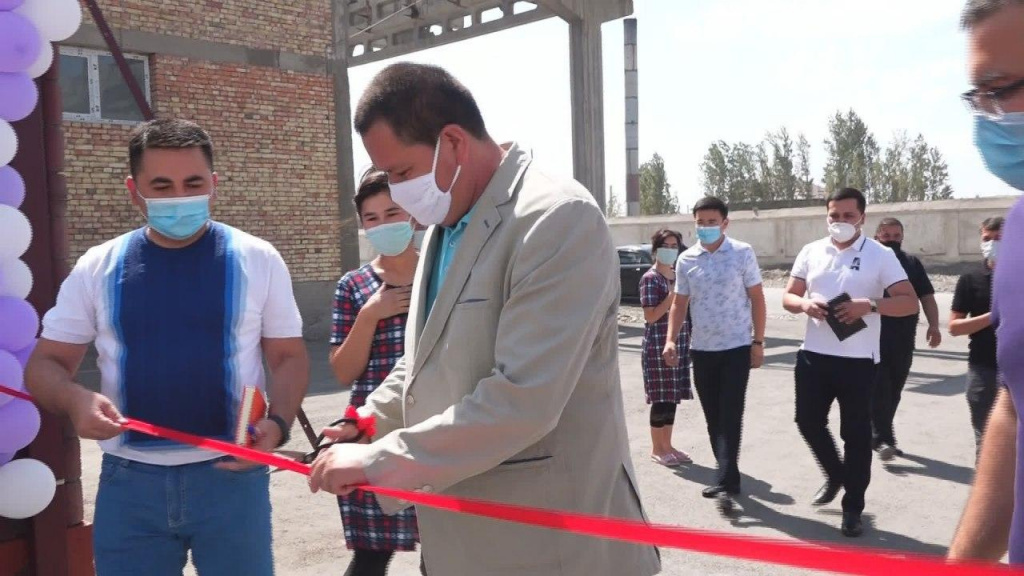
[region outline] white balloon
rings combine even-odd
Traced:
[[[54,55],[53,45],[49,41],[43,38],[39,55],[34,63],[25,71],[33,78],[37,78],[43,75],[52,66]]]
[[[18,146],[18,141],[17,136],[12,126],[6,121],[0,119],[0,165],[10,164],[16,154]]]
[[[29,247],[32,237],[32,230],[31,225],[27,217],[17,209],[6,205],[0,205],[0,261],[3,261],[20,258]]]
[[[25,519],[37,515],[47,507],[55,495],[56,481],[52,471],[42,462],[32,459],[19,459],[12,461],[0,468],[0,484],[3,488],[0,492],[0,516],[12,519]]]
[[[12,10],[31,20],[42,37],[50,41],[57,42],[65,40],[74,34],[80,26],[82,21],[82,15],[78,0],[25,0],[24,4]]]
[[[33,283],[33,278],[32,273],[29,267],[24,261],[17,259],[10,259],[8,260],[0,260],[0,296],[9,296],[21,299],[26,299],[31,290]]]

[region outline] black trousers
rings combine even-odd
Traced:
[[[347,576],[386,576],[389,564],[395,552],[392,550],[381,550],[355,549],[353,558],[344,574]],[[421,555],[420,570],[421,575],[426,576],[425,564]]]
[[[844,512],[860,514],[864,507],[864,498],[870,479],[872,453],[871,440],[871,396],[875,373],[874,360],[838,357],[801,350],[798,354],[795,371],[796,409],[796,424],[829,481],[842,483],[846,489],[842,503]],[[840,457],[834,438],[828,428],[828,414],[834,400],[838,400],[841,420],[840,435],[844,442],[844,458]]]
[[[873,448],[883,443],[895,446],[896,442],[893,425],[894,417],[901,399],[902,392],[910,372],[913,360],[914,347],[893,347],[883,352],[881,360],[876,371],[872,401]]]
[[[750,345],[724,351],[703,351],[691,350],[691,356],[695,386],[706,421],[709,439],[717,464],[716,484],[732,491],[740,491],[740,476],[738,465],[746,391],[750,372]]]
[[[980,451],[981,442],[988,419],[998,393],[998,376],[996,368],[975,364],[969,364],[967,375],[967,389],[966,393],[976,442],[976,450]]]

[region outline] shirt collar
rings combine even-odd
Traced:
[[[475,204],[467,212],[454,226],[450,227],[445,227],[445,230],[451,232],[460,232],[464,230],[470,221],[472,216],[475,209]]]
[[[826,237],[824,240],[829,250],[835,253],[840,253],[843,251],[851,249],[862,252],[868,238],[861,231],[859,239],[850,246],[841,250],[837,247],[830,237]]]

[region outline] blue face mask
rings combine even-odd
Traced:
[[[366,230],[366,237],[376,251],[385,256],[397,256],[407,249],[414,236],[414,231],[410,221],[382,224]]]
[[[657,248],[656,254],[658,262],[664,265],[671,265],[675,264],[677,257],[678,259],[679,252],[678,248],[664,247]]]
[[[1005,113],[1002,118],[995,120],[979,114],[975,116],[975,142],[990,172],[1015,189],[1024,190],[1024,112]]]
[[[699,241],[703,244],[708,245],[713,244],[719,240],[722,235],[720,226],[706,226],[708,227],[697,226],[696,233]]]
[[[211,195],[202,195],[176,198],[160,199],[151,199],[143,198],[146,204],[148,225],[161,235],[174,240],[184,240],[196,234],[210,219],[209,203]]]

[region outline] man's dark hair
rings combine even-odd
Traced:
[[[362,207],[367,200],[379,194],[390,191],[388,175],[384,172],[376,169],[375,167],[370,167],[363,175],[358,186],[354,199],[357,215],[361,221],[362,215]]]
[[[981,229],[985,231],[994,232],[998,232],[1002,229],[1004,221],[1004,217],[989,217],[982,222]]]
[[[361,97],[355,111],[354,124],[356,131],[364,136],[377,121],[382,120],[386,122],[401,141],[407,144],[423,144],[434,147],[443,127],[452,124],[460,126],[477,139],[483,139],[487,137],[484,121],[476,102],[469,90],[444,69],[436,66],[404,62],[390,65],[376,75]]]
[[[675,238],[680,251],[682,251],[684,246],[681,233],[677,231],[666,229],[660,229],[651,236],[652,253],[656,253],[658,249],[664,246],[669,238]]]
[[[876,229],[876,233],[882,230],[882,228],[895,226],[900,228],[901,231],[905,229],[901,221],[895,218],[891,217],[887,217],[882,219],[879,223]]]
[[[130,170],[133,177],[137,176],[141,166],[144,151],[148,149],[183,149],[197,147],[201,149],[212,172],[214,168],[212,140],[207,132],[196,123],[181,119],[155,119],[143,123],[136,127],[132,132],[129,144],[129,160]]]
[[[847,187],[833,192],[827,197],[825,203],[827,207],[830,203],[848,199],[856,199],[858,210],[863,214],[866,209],[866,200],[862,192],[855,188]]]
[[[1006,8],[1013,5],[1024,6],[1024,0],[968,0],[961,14],[961,26],[963,30],[970,30],[985,20]]]
[[[711,196],[705,196],[697,201],[694,206],[692,211],[694,216],[696,216],[698,211],[705,210],[717,210],[721,215],[723,219],[728,218],[728,207],[726,203],[717,197]]]

